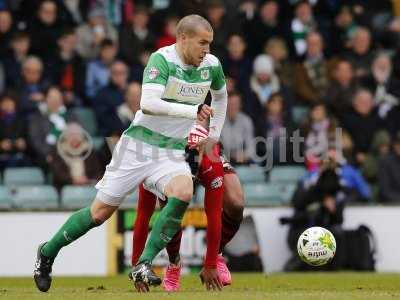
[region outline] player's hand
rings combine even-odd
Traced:
[[[222,290],[223,286],[223,285],[219,278],[218,273],[216,268],[210,268],[204,267],[199,274],[202,284],[205,285],[207,290]]]
[[[199,122],[203,122],[207,120],[211,115],[212,118],[213,114],[213,109],[209,106],[205,104],[201,104],[199,107],[197,115],[197,121]]]
[[[207,138],[208,136],[208,130],[206,129],[202,126],[198,124],[194,124],[196,125],[193,125],[189,133],[188,140],[188,145],[190,149],[193,149],[197,147],[201,141]]]

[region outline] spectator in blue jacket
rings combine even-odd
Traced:
[[[105,39],[101,44],[101,46],[99,58],[89,63],[87,68],[86,87],[86,95],[89,99],[93,99],[96,95],[99,90],[107,85],[109,81],[110,75],[110,65],[114,62],[117,52],[117,47],[112,40]]]
[[[303,188],[307,190],[315,186],[324,175],[325,171],[329,169],[335,172],[338,176],[339,182],[338,192],[343,191],[350,197],[346,197],[347,201],[369,201],[371,198],[371,192],[366,180],[362,176],[359,170],[352,166],[346,163],[346,161],[339,158],[336,149],[330,149],[327,154],[327,159],[329,163],[324,162],[321,167],[315,169],[306,174],[302,181]]]

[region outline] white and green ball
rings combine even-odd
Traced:
[[[326,264],[333,259],[336,251],[336,241],[332,233],[328,230],[324,228],[320,227],[311,227],[304,231],[300,236],[298,240],[297,247],[298,253],[301,259],[306,263],[313,266],[321,266]]]

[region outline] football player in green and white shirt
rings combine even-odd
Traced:
[[[49,241],[39,246],[34,273],[34,280],[39,290],[44,292],[50,288],[52,265],[60,249],[82,236],[92,228],[100,225],[111,216],[128,194],[132,192],[143,181],[168,197],[168,203],[161,212],[154,226],[138,265],[129,273],[135,284],[143,285],[146,290],[149,285],[157,285],[162,282],[151,269],[151,262],[172,238],[180,226],[183,215],[193,194],[193,184],[189,167],[183,158],[186,139],[195,121],[203,122],[211,116],[208,140],[218,141],[225,117],[227,98],[224,76],[221,65],[217,58],[208,52],[213,38],[212,26],[202,16],[190,15],[183,18],[177,26],[177,41],[175,45],[163,48],[152,54],[144,73],[141,102],[141,109],[136,115],[132,124],[124,133],[115,148],[111,162],[107,167],[103,177],[96,186],[98,192],[91,206],[75,212]],[[211,108],[203,103],[209,90],[212,97]]]

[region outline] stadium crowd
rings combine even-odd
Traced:
[[[363,198],[371,197],[380,202],[400,202],[400,17],[396,16],[394,1],[322,0],[297,1],[293,0],[156,0],[152,1],[120,0],[0,0],[0,168],[37,165],[53,175],[53,182],[59,188],[67,184],[86,185],[99,179],[110,157],[109,144],[114,142],[132,120],[139,107],[143,71],[150,54],[157,49],[174,43],[175,26],[181,16],[193,13],[204,15],[215,29],[212,52],[220,58],[226,77],[229,96],[226,122],[221,137],[225,150],[234,164],[251,164],[255,162],[254,156],[262,157],[267,152],[272,154],[274,165],[292,163],[293,149],[288,147],[285,161],[281,160],[282,139],[287,141],[298,128],[305,140],[301,147],[307,168],[312,172],[322,163],[325,154],[337,144],[336,128],[341,128],[342,162],[359,170],[372,188],[373,196],[363,192]],[[85,153],[87,146],[77,124],[81,124],[96,139],[111,137],[83,159],[69,159],[61,154],[56,141],[67,127],[66,140],[59,144],[64,152]],[[272,141],[272,145],[255,143],[255,137],[262,137]],[[90,124],[88,110],[94,114],[96,124]]]

